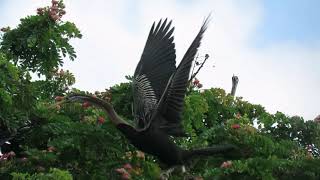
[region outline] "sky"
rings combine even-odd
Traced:
[[[268,112],[273,113],[280,111],[290,116],[297,115],[307,120],[314,119],[320,112],[319,104],[320,100],[320,11],[320,1],[316,0],[221,0],[119,0],[65,0],[67,15],[62,19],[73,22],[78,26],[84,36],[81,40],[77,39],[72,41],[78,56],[74,62],[66,60],[64,67],[74,73],[77,81],[74,87],[87,91],[103,90],[115,84],[126,81],[124,75],[132,75],[141,55],[149,31],[153,22],[163,18],[172,19],[175,29],[174,33],[178,63],[196,35],[205,17],[211,12],[211,21],[209,27],[204,36],[199,52],[199,56],[210,55],[205,67],[198,73],[198,78],[205,88],[218,87],[230,92],[233,73],[239,77],[239,82],[236,95],[242,97],[250,102],[264,106]],[[36,8],[49,5],[50,0],[0,0],[0,27],[9,26],[14,27],[19,23],[19,19],[28,15],[36,14]]]

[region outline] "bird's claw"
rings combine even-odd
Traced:
[[[168,180],[172,172],[174,171],[175,167],[173,167],[169,169],[165,171],[163,171],[160,175],[160,180]]]
[[[168,180],[170,176],[170,174],[166,172],[164,172],[160,174],[160,178],[158,179],[163,180]]]

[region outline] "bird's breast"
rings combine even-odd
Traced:
[[[139,138],[134,141],[136,142],[132,142],[132,144],[142,151],[149,154],[156,156],[161,161],[169,165],[181,164],[181,149],[176,144],[172,142],[167,134],[160,131],[147,131],[145,132],[141,132],[141,134],[139,134]]]

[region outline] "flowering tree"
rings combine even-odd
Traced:
[[[55,104],[70,92],[86,93],[103,99],[112,103],[116,111],[125,119],[129,121],[133,119],[131,104],[132,100],[131,81],[118,84],[102,92],[89,93],[69,88],[76,80],[70,71],[60,69],[63,62],[63,57],[68,57],[73,61],[76,57],[75,51],[69,43],[70,38],[81,38],[81,33],[73,23],[63,21],[62,17],[66,13],[63,1],[52,1],[51,7],[37,8],[37,15],[29,16],[22,19],[20,24],[15,28],[2,28],[0,46],[0,142],[2,154],[0,158],[0,179],[86,179],[157,179],[163,167],[157,159],[134,148],[126,140],[112,125],[103,111],[96,109],[87,102],[80,104]],[[214,88],[200,91],[201,87],[200,81],[193,76],[189,93],[185,98],[185,106],[183,116],[183,125],[189,137],[173,139],[182,147],[189,148],[208,146],[227,143],[236,144],[240,149],[227,155],[217,155],[204,159],[200,157],[190,162],[187,166],[187,173],[176,171],[172,174],[171,179],[301,179],[319,179],[320,175],[319,147],[320,143],[320,127],[318,123],[313,121],[306,121],[298,116],[290,117],[280,112],[273,114],[266,112],[263,106],[252,104],[239,97],[235,98],[222,89]],[[33,80],[29,74],[33,72],[45,77],[44,80]]]

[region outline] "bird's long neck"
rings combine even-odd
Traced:
[[[121,124],[127,124],[128,126],[128,123],[121,118],[119,116],[114,109],[112,105],[107,102],[102,100],[98,98],[93,97],[88,95],[76,94],[72,94],[74,95],[70,95],[68,98],[72,100],[86,101],[101,108],[106,111],[106,112],[112,123],[116,125]]]
[[[122,123],[123,124],[127,124],[123,119],[119,117],[119,116],[114,109],[112,105],[111,107],[111,104],[107,103],[108,102],[101,101],[101,104],[104,109],[109,117],[113,124],[117,125]],[[98,98],[97,100],[99,101]]]

